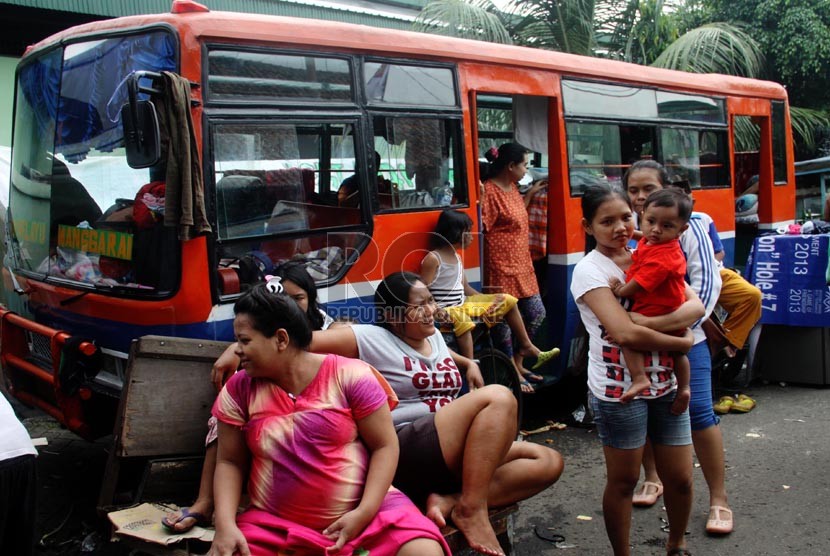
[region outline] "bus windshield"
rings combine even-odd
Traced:
[[[164,172],[157,168],[137,170],[127,166],[120,115],[121,106],[127,101],[126,78],[135,70],[176,71],[177,49],[175,38],[165,30],[146,33],[73,43],[44,53],[22,66],[17,75],[16,109],[10,194],[10,232],[14,267],[25,274],[64,282],[109,288],[122,285],[139,293],[161,294],[173,290],[178,278],[177,249],[164,249],[166,259],[160,262],[157,251],[172,240],[175,247],[175,229],[172,233],[161,225],[164,201]]]

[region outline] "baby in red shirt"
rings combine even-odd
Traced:
[[[681,192],[671,189],[663,189],[650,194],[645,202],[641,224],[643,235],[632,257],[633,262],[627,271],[625,285],[615,278],[610,285],[616,296],[632,298],[633,304],[631,311],[648,316],[659,316],[673,312],[685,302],[685,288],[686,260],[680,245],[679,236],[687,229],[692,210],[692,200]],[[626,403],[649,388],[652,384],[645,372],[645,353],[623,346],[623,354],[631,376],[632,384],[619,401]],[[674,359],[674,371],[678,385],[677,393],[671,408],[673,414],[679,415],[687,409],[690,401],[690,368],[688,359],[685,354],[675,354]],[[679,336],[685,331],[678,331]]]

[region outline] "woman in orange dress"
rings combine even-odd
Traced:
[[[529,233],[528,216],[523,198],[518,190],[517,182],[523,178],[527,170],[529,150],[517,143],[504,143],[498,149],[492,148],[485,155],[490,163],[484,178],[484,192],[482,202],[482,216],[485,246],[484,275],[485,292],[504,292],[518,298],[518,307],[522,315],[528,335],[532,340],[546,316],[529,250]],[[498,334],[503,335],[503,344],[510,349],[525,392],[533,392],[531,382],[542,382],[543,377],[523,368],[522,359],[527,354],[520,350],[513,350],[506,327],[498,327]],[[540,359],[534,369],[547,362]]]

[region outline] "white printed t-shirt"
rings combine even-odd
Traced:
[[[16,416],[10,404],[1,392],[0,394],[0,461],[4,461],[17,457],[25,455],[37,455],[37,452],[32,443],[28,433]]]
[[[442,407],[456,398],[461,390],[462,377],[450,354],[442,335],[438,331],[427,339],[432,349],[429,357],[419,353],[388,330],[375,325],[353,325],[352,329],[356,338],[360,359],[376,368],[387,381],[399,399],[399,404],[392,412],[393,423],[397,429],[425,415],[436,412]]]
[[[626,368],[622,350],[619,346],[603,339],[605,334],[601,323],[584,301],[583,296],[596,288],[609,288],[609,280],[615,277],[625,282],[625,273],[613,261],[594,249],[582,259],[575,267],[570,288],[583,322],[589,335],[588,385],[594,397],[606,401],[617,401],[631,385],[631,376]],[[658,398],[676,389],[676,381],[672,371],[674,363],[672,354],[654,351],[645,356],[645,367],[652,384],[649,390],[637,398]]]
[[[712,218],[704,212],[693,212],[690,219],[688,228],[680,237],[681,248],[686,256],[687,262],[686,280],[698,295],[705,308],[705,315],[693,325],[694,343],[696,345],[706,340],[705,334],[700,325],[710,316],[718,301],[722,284],[718,263],[709,233],[709,229],[713,224]]]

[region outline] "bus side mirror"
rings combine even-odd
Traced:
[[[149,100],[138,100],[139,81],[142,77],[143,73],[133,73],[127,81],[128,95],[128,102],[122,106],[121,117],[127,162],[131,168],[139,169],[154,166],[159,162],[161,157],[160,146],[160,133],[157,113],[154,104]]]
[[[127,162],[131,168],[138,169],[151,167],[157,164],[161,159],[160,144],[160,135],[158,119],[155,107],[150,100],[138,100],[123,105],[121,112],[121,119],[122,123]]]

